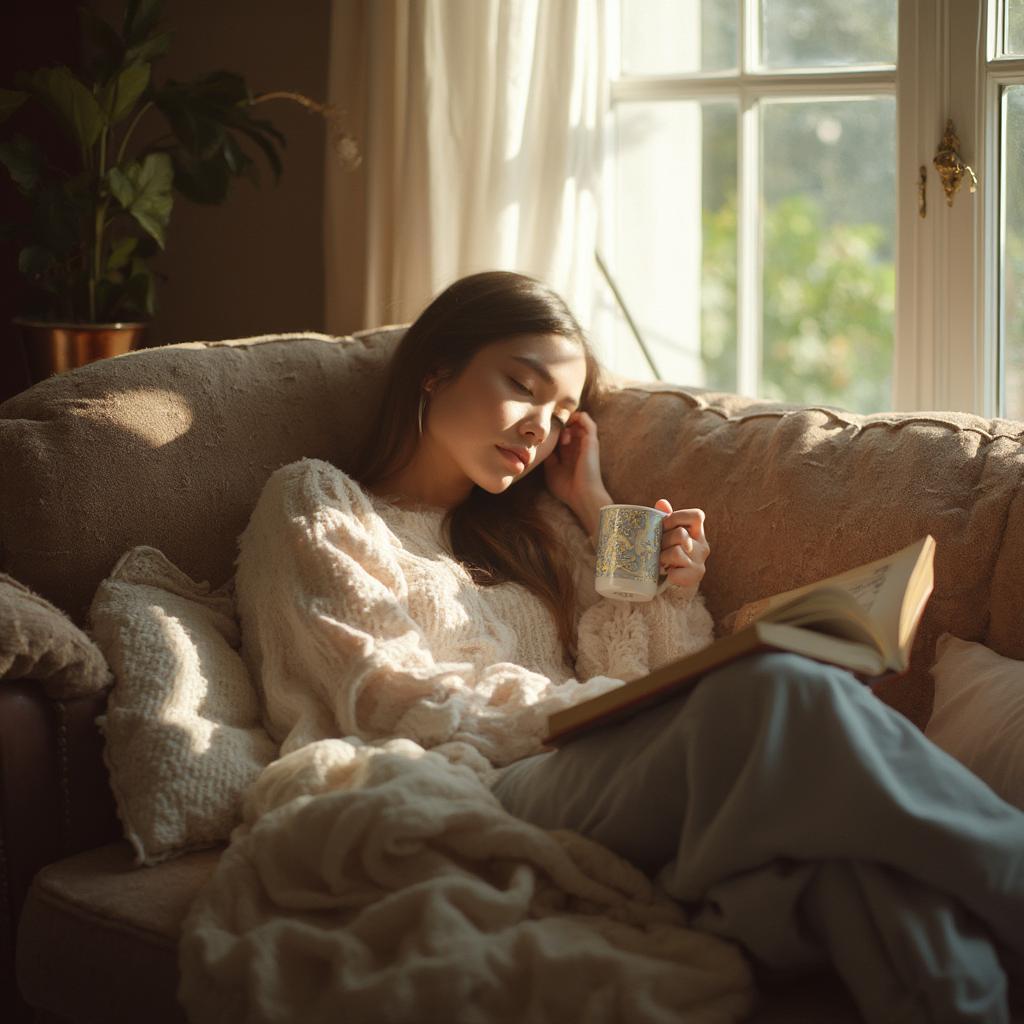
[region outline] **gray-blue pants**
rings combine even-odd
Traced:
[[[648,873],[690,912],[690,924],[742,944],[758,966],[785,971],[832,963],[868,1022],[1010,1022],[1008,999],[1024,987],[1024,812],[1009,804],[846,671],[789,653],[750,655],[704,677],[695,687],[616,725],[597,729],[560,748],[514,763],[493,788],[506,810],[544,828],[571,828],[606,845]]]

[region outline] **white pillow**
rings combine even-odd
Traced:
[[[931,671],[935,681],[935,696],[932,716],[925,728],[925,735],[975,773],[1006,801],[1024,810],[1024,662],[1003,657],[980,643],[966,641],[944,632],[937,640],[937,659]]]
[[[89,610],[93,635],[115,675],[105,714],[96,719],[105,737],[104,756],[118,813],[139,864],[152,865],[182,853],[223,842],[241,819],[241,797],[252,781],[277,754],[277,747],[261,725],[258,695],[237,649],[240,639],[230,582],[212,592],[208,583],[197,584],[155,548],[140,545],[126,552],[97,590]]]

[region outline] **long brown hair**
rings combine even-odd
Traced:
[[[366,487],[402,469],[412,458],[419,442],[418,411],[423,381],[432,375],[456,379],[478,351],[490,343],[525,334],[555,334],[580,343],[586,363],[586,376],[578,408],[593,413],[609,390],[606,379],[583,331],[565,303],[550,287],[527,275],[505,271],[489,271],[462,277],[439,294],[407,329],[389,363],[379,419],[352,462],[349,474]],[[542,468],[538,467],[498,495],[475,485],[467,499],[444,514],[452,555],[464,564],[476,584],[487,586],[516,581],[538,596],[552,612],[561,642],[573,662],[577,653],[574,633],[575,585],[563,543],[536,507],[537,498],[546,487]]]

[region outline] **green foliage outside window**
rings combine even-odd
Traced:
[[[773,255],[764,265],[763,306],[762,396],[780,401],[839,406],[854,411],[877,411],[891,407],[891,370],[896,269],[884,231],[875,223],[829,225],[822,204],[810,196],[796,195],[778,201],[765,213],[765,250]],[[734,193],[704,219],[704,278],[702,292],[702,354],[707,372],[707,387],[731,390],[736,387],[736,198]]]

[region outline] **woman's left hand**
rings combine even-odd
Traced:
[[[593,496],[606,493],[602,479],[597,425],[587,412],[578,409],[572,413],[550,453],[543,463],[546,486],[550,492],[577,513],[586,507]]]
[[[655,504],[655,508],[670,513],[664,519],[662,525],[662,547],[660,555],[660,571],[668,575],[669,582],[678,587],[697,590],[705,574],[705,564],[710,552],[704,528],[705,514],[703,510],[696,508],[673,510],[669,499],[661,498]]]

